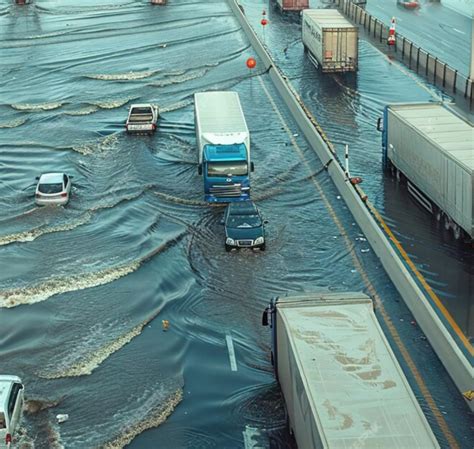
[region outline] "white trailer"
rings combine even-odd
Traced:
[[[309,0],[277,0],[277,4],[281,11],[300,11],[304,9],[309,7]]]
[[[217,91],[213,92],[202,92],[194,94],[195,108],[195,124],[198,155],[198,172],[203,175],[205,199],[210,202],[224,202],[245,200],[250,198],[250,173],[253,169],[253,164],[250,159],[250,136],[237,92],[227,91]]]
[[[386,167],[395,169],[399,179],[401,175],[407,178],[409,192],[429,211],[445,224],[446,229],[452,229],[456,238],[462,237],[462,230],[474,239],[474,130],[473,126],[439,103],[413,103],[387,106],[384,113],[383,140],[384,156]]]
[[[240,102],[238,93],[231,91],[215,91],[211,92],[202,92],[194,94],[195,110],[195,120],[196,136],[198,148],[198,158],[199,164],[202,164],[205,145],[225,145],[244,144],[247,150],[247,156],[249,164],[250,162],[250,136],[243,112]]]
[[[302,39],[305,50],[308,51],[309,57],[312,62],[324,72],[343,72],[356,71],[358,67],[358,28],[346,19],[338,10],[328,9],[305,9],[302,15]]]
[[[273,335],[273,361],[276,374],[284,396],[290,427],[294,434],[299,449],[396,448],[424,449],[440,448],[431,429],[375,316],[371,299],[362,293],[332,293],[322,292],[277,298],[273,300],[263,315],[263,324],[271,324]]]

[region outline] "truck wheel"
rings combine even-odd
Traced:
[[[452,227],[455,240],[459,240],[461,237],[462,233],[461,229],[459,225],[455,223],[453,223]]]
[[[225,250],[226,252],[230,252],[231,251],[231,247],[229,245],[225,244]]]
[[[265,251],[266,247],[266,244],[265,243],[261,245],[260,248],[261,251]]]
[[[449,230],[451,227],[451,220],[448,215],[445,214],[444,217],[444,227],[446,231],[450,231]]]

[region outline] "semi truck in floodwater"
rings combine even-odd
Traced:
[[[276,1],[277,5],[281,11],[300,11],[304,9],[309,8],[309,0],[278,0]]]
[[[310,60],[313,64],[324,72],[350,72],[357,71],[358,65],[358,29],[337,10],[333,9],[305,9],[302,14],[302,42]]]
[[[375,316],[372,300],[363,293],[343,292],[314,292],[274,298],[264,312],[262,320],[264,325],[270,325],[272,333],[272,360],[277,379],[283,392],[290,429],[294,435],[299,449],[338,449],[353,448],[366,449],[373,448],[396,449],[403,448],[418,449],[439,448],[437,441],[386,338]]]
[[[441,103],[410,103],[385,106],[383,120],[379,119],[378,128],[382,133],[382,143],[384,167],[393,173],[399,181],[407,181],[408,191],[426,210],[435,215],[438,221],[442,221],[446,230],[451,230],[457,240],[465,235],[474,239],[474,127]]]
[[[247,200],[250,198],[250,173],[254,168],[250,158],[250,136],[239,98],[238,93],[230,91],[217,91],[213,92],[203,92],[194,94],[195,110],[195,124],[198,155],[198,173],[203,176],[205,200],[209,202],[227,202]]]

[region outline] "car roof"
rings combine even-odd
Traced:
[[[249,201],[234,202],[229,204],[229,213],[232,215],[250,215],[258,213],[258,211],[256,205],[252,202],[254,201],[247,200]]]
[[[21,379],[17,376],[9,375],[0,375],[0,412],[4,412],[4,405],[5,405],[8,398],[8,394],[10,389],[13,382],[17,382],[21,383]]]
[[[52,183],[50,184],[58,183],[62,183],[63,179],[64,173],[46,173],[41,175],[39,182],[43,184],[45,184]]]
[[[153,104],[149,103],[145,104],[133,104],[129,107],[132,109],[132,108],[141,107],[148,107],[152,108],[153,106]]]

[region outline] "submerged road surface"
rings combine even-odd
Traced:
[[[244,63],[253,51],[224,0],[171,2],[165,7],[153,7],[143,0],[61,0],[44,0],[22,8],[4,0],[0,4],[1,97],[0,156],[2,189],[0,227],[0,349],[1,371],[21,376],[26,386],[27,411],[22,422],[20,441],[23,448],[144,448],[191,449],[259,447],[295,448],[286,428],[283,401],[270,364],[270,334],[260,323],[261,312],[273,295],[318,288],[365,291],[378,299],[381,324],[442,447],[472,448],[473,421],[454,386],[366,242],[314,153],[308,147],[265,73],[250,75]],[[202,179],[197,175],[192,96],[198,90],[232,89],[239,92],[251,131],[255,166],[252,196],[269,222],[267,252],[225,252],[221,220],[223,209],[203,204]],[[33,206],[35,175],[62,170],[75,177],[71,203],[64,208],[40,208]],[[123,126],[130,102],[155,102],[163,113],[155,136],[126,136]],[[58,426],[55,415],[69,413],[69,420]],[[348,101],[343,94],[333,102],[342,106]],[[162,320],[170,322],[165,332]]]
[[[382,171],[381,135],[376,129],[377,118],[382,116],[384,106],[393,103],[439,101],[450,99],[402,65],[389,59],[362,37],[359,42],[359,69],[357,74],[323,74],[314,67],[304,53],[301,37],[300,18],[295,14],[281,15],[268,3],[257,5],[249,1],[244,3],[247,16],[258,33],[265,42],[276,62],[322,127],[343,161],[344,144],[349,144],[351,174],[363,178],[363,189],[382,214],[423,276],[434,290],[471,345],[474,337],[474,253],[470,245],[455,241],[452,234],[416,203],[408,193],[405,185],[399,185],[396,180]],[[263,31],[260,21],[263,6],[267,8],[270,24]]]

